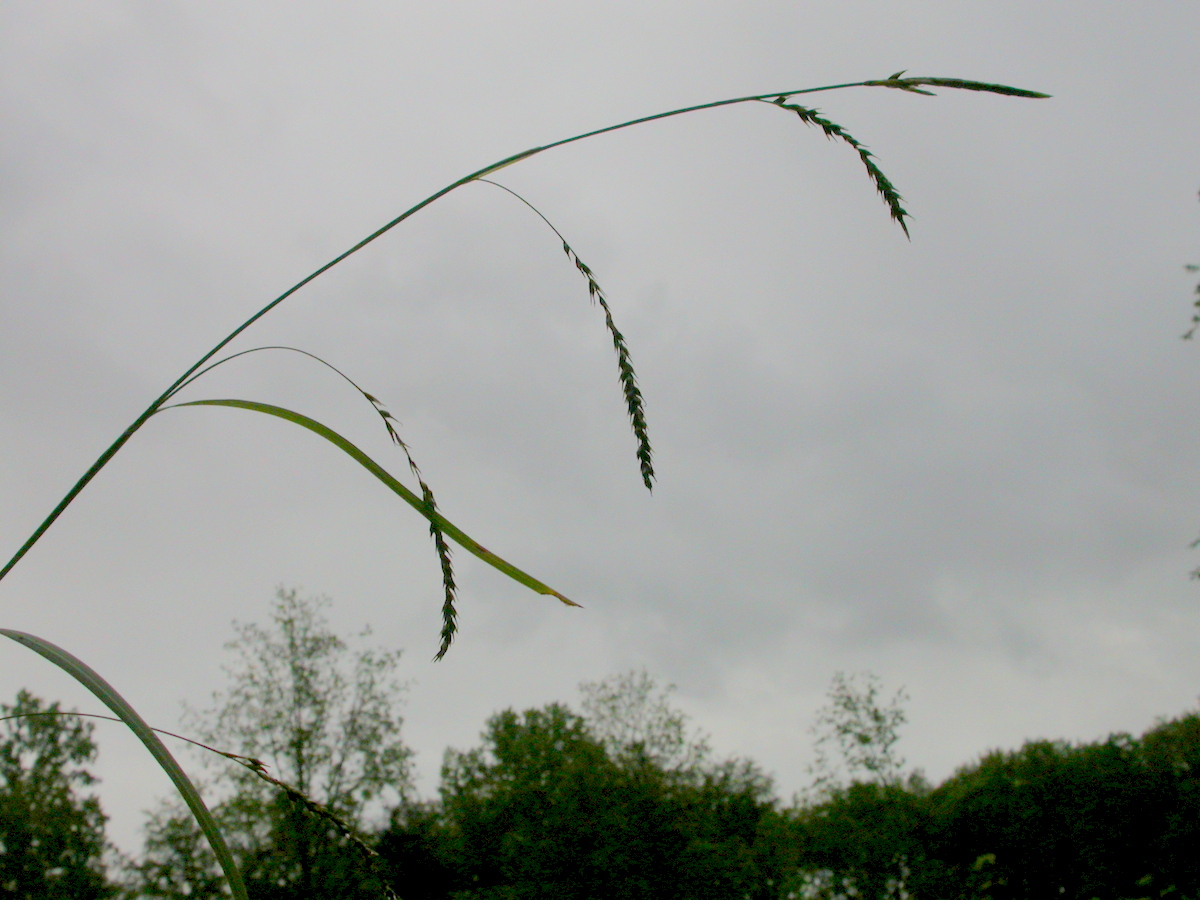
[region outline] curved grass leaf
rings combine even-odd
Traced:
[[[271,345],[253,348],[229,355],[203,368],[173,389],[169,397],[174,395],[220,365],[249,354],[269,350],[280,350],[294,352],[306,356],[333,371],[363,396],[381,418],[390,438],[402,451],[421,490],[423,500],[433,514],[437,512],[436,500],[430,487],[424,480],[407,444],[400,436],[397,427],[399,423],[382,402],[359,385],[341,370],[324,359],[308,351],[284,345]],[[457,629],[455,607],[457,592],[450,549],[435,518],[430,518],[430,529],[442,572],[444,593],[441,644],[434,660],[440,660],[446,653]]]
[[[581,606],[481,545],[438,512],[432,510],[427,502],[401,483],[353,443],[328,427],[300,413],[270,404],[238,399],[209,399],[183,402],[164,407],[160,410],[193,406],[213,406],[243,409],[274,416],[301,426],[324,438],[339,448],[361,465],[432,523],[436,523],[443,533],[466,550],[519,583],[541,594],[555,597],[568,606]]]
[[[233,895],[238,900],[249,900],[239,871],[216,823],[194,785],[155,733],[123,697],[103,678],[85,663],[62,648],[46,640],[30,634],[8,629],[0,629],[0,633],[39,654],[65,671],[85,687],[119,717],[143,743],[174,784],[188,806],[217,857],[226,877]]]
[[[360,853],[370,868],[384,883],[384,896],[390,900],[398,900],[389,875],[381,864],[378,852],[371,848],[350,824],[329,809],[289,784],[270,775],[267,764],[259,759],[218,749],[202,742],[164,729],[150,727],[151,731],[178,739],[236,762],[262,780],[276,788],[291,802],[308,814],[331,825]],[[111,716],[74,711],[54,710],[42,712],[0,716],[0,721],[21,718],[73,716],[122,723],[121,719]]]

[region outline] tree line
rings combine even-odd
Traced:
[[[521,900],[525,898],[744,898],[748,900],[815,900],[819,898],[1195,898],[1200,896],[1200,710],[1162,721],[1141,735],[1115,734],[1096,742],[1030,741],[1017,750],[989,752],[936,786],[906,767],[896,751],[905,695],[885,697],[873,676],[836,676],[814,727],[818,752],[810,791],[785,803],[752,759],[718,757],[649,675],[635,672],[582,686],[578,709],[562,703],[492,715],[475,748],[446,751],[437,798],[416,797],[398,709],[405,688],[395,677],[399,653],[359,647],[330,631],[319,601],[280,590],[268,626],[236,625],[229,687],[205,710],[188,712],[185,731],[225,753],[210,769],[209,793],[253,896],[262,900],[401,898],[405,900]],[[103,811],[89,789],[96,752],[92,723],[23,692],[0,714],[0,898],[216,898],[226,896],[219,869],[186,811],[166,802],[148,817],[140,854],[125,858],[105,844]]]

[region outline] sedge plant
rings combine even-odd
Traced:
[[[237,326],[183,372],[132,421],[82,475],[0,570],[0,581],[21,561],[79,494],[136,433],[154,417],[170,409],[220,406],[272,416],[303,428],[338,447],[427,520],[443,578],[442,626],[436,660],[444,657],[457,631],[456,588],[450,544],[454,543],[522,585],[574,607],[578,603],[484,547],[444,516],[385,404],[330,363],[297,347],[260,346],[220,356],[235,339],[298,291],[443,196],[472,183],[485,183],[507,191],[541,218],[561,242],[564,254],[585,280],[590,300],[599,306],[617,358],[618,378],[634,439],[640,476],[647,489],[652,489],[655,473],[643,398],[626,339],[616,325],[609,302],[596,277],[552,222],[534,204],[491,177],[501,170],[552,149],[600,135],[662,119],[737,104],[759,104],[791,114],[856,153],[893,221],[908,235],[908,215],[900,195],[865,144],[816,109],[794,101],[798,96],[862,87],[885,88],[932,96],[931,88],[973,91],[1022,98],[1046,98],[1047,94],[1003,85],[952,78],[907,76],[903,70],[886,78],[737,97],[670,110],[607,126],[513,154],[454,181],[414,205],[300,280]],[[373,409],[404,456],[417,488],[409,487],[342,435],[300,412],[248,399],[220,398],[187,399],[185,391],[214,369],[248,354],[272,350],[302,353],[339,374]],[[137,735],[176,786],[216,854],[234,897],[244,900],[247,895],[231,853],[197,789],[152,729],[111,684],[70,652],[39,636],[1,628],[0,633],[44,657],[83,684]],[[290,796],[296,791],[267,775],[263,763],[223,751],[216,751],[251,768]],[[326,814],[304,797],[291,797],[317,815]]]

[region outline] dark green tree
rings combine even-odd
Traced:
[[[453,830],[448,824],[438,801],[406,801],[392,811],[390,823],[379,837],[377,848],[391,875],[391,880],[405,900],[446,900],[464,879],[460,872],[461,843],[452,839]]]
[[[908,698],[902,687],[886,700],[880,680],[870,672],[849,675],[839,672],[833,676],[825,705],[817,712],[813,726],[815,759],[809,770],[814,779],[811,787],[788,813],[792,864],[785,885],[785,894],[803,898],[888,897],[905,895],[913,866],[922,858],[922,796],[928,788],[919,772],[904,778],[904,760],[897,750],[900,727],[907,721],[903,704]]]
[[[850,690],[846,679],[835,679],[831,702],[820,718],[826,743],[844,750],[846,767],[869,776],[864,780],[828,782],[788,814],[795,861],[786,892],[805,898],[962,897],[1116,900],[1151,896],[1200,897],[1200,717],[1195,712],[1156,726],[1140,738],[1118,733],[1098,742],[1031,741],[1016,751],[993,751],[932,790],[919,775],[898,778],[898,765],[886,765],[895,736],[894,724],[903,720],[895,700],[891,717],[878,701],[879,691]],[[873,764],[851,765],[857,758]]]
[[[820,803],[801,806],[789,817],[796,850],[796,870],[787,881],[787,891],[799,897],[817,898],[836,897],[887,898],[904,896],[913,889],[914,872],[926,868],[925,834],[927,817],[924,797],[928,789],[916,778],[906,784],[857,781],[828,790]]]
[[[112,896],[115,890],[107,883],[103,862],[105,818],[97,798],[80,793],[97,781],[86,768],[97,758],[91,725],[69,714],[61,714],[58,703],[46,704],[23,689],[18,694],[14,705],[0,704],[0,823],[0,897],[24,900],[96,900]]]
[[[1166,896],[1191,898],[1200,894],[1200,718],[1194,713],[1158,725],[1139,738],[1117,733],[1102,741],[1078,745],[1046,741],[1028,742],[1018,751],[988,753],[978,764],[964,768],[929,795],[926,854],[938,864],[927,867],[913,883],[917,893],[949,897],[971,886],[996,899],[1076,897],[1103,900]]]
[[[1158,826],[1151,856],[1154,883],[1159,886],[1174,886],[1185,897],[1200,897],[1200,863],[1196,849],[1200,844],[1200,710],[1169,721],[1162,721],[1143,735],[1141,742],[1142,757],[1149,772],[1153,794],[1150,816]]]
[[[1135,740],[1126,735],[1114,735],[1104,742],[1075,747],[1063,742],[1036,741],[1015,752],[994,752],[941,785],[931,796],[930,852],[946,864],[945,873],[955,882],[970,881],[970,872],[981,872],[991,884],[990,895],[996,898],[1078,897],[1115,898],[1139,896],[1139,882],[1147,875],[1156,825],[1151,817],[1154,792]]]
[[[380,897],[382,887],[356,837],[369,826],[369,816],[395,804],[409,789],[411,752],[401,740],[403,685],[394,678],[400,652],[363,648],[352,651],[346,640],[331,631],[321,611],[330,601],[279,589],[268,626],[235,623],[237,637],[227,645],[237,661],[226,668],[230,689],[215,694],[211,709],[188,715],[190,730],[211,746],[262,761],[271,775],[291,786],[296,793],[286,793],[243,766],[224,763],[213,784],[226,797],[213,809],[237,857],[250,894],[257,900]],[[188,815],[168,807],[149,820],[144,856],[137,867],[138,890],[152,897],[219,896],[219,879]],[[315,814],[300,795],[337,817]]]
[[[510,709],[490,718],[480,747],[466,751],[448,751],[443,769],[440,805],[419,808],[415,815],[398,812],[380,843],[380,852],[395,866],[397,883],[405,897],[474,900],[478,898],[758,898],[775,900],[780,874],[770,868],[776,858],[765,848],[775,811],[768,780],[746,761],[708,762],[702,743],[686,739],[685,719],[663,703],[665,697],[644,674],[625,676],[585,687],[585,704],[600,717],[594,721],[559,703],[518,713]]]

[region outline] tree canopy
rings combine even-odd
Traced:
[[[459,898],[608,897],[655,898],[772,896],[756,855],[759,833],[775,807],[767,778],[745,760],[710,761],[678,739],[683,717],[653,702],[649,708],[669,715],[634,718],[624,723],[639,736],[612,743],[612,719],[594,722],[559,703],[519,713],[509,709],[490,718],[478,748],[446,752],[438,807],[411,821],[398,814],[381,840],[381,854],[395,864],[401,891],[416,896],[447,896],[446,889]],[[590,695],[615,701],[618,709],[645,709],[643,701],[654,696],[653,683],[636,676],[604,686]],[[411,849],[419,842],[432,849],[419,865]],[[421,893],[421,886],[437,883],[441,892]]]
[[[13,705],[0,704],[0,800],[0,896],[44,900],[90,900],[112,896],[113,890],[106,881],[103,860],[105,818],[97,798],[82,792],[97,781],[88,768],[97,758],[91,724],[60,710],[59,703],[47,703],[21,689]]]
[[[357,835],[368,828],[368,814],[397,804],[409,791],[411,752],[401,739],[403,686],[394,675],[401,653],[364,647],[352,650],[348,640],[331,631],[322,611],[330,601],[279,589],[266,626],[235,623],[236,638],[227,644],[236,661],[226,667],[229,688],[214,694],[212,708],[187,716],[196,734],[211,746],[255,759],[262,769],[223,761],[215,781],[226,797],[213,809],[232,843],[251,896],[280,900],[320,896],[332,898],[378,897],[381,888]],[[220,896],[221,881],[187,812],[168,806],[149,820],[143,858],[136,871],[137,890],[151,897]],[[262,770],[290,787],[286,792],[259,775]]]
[[[1200,711],[1161,721],[1139,737],[1120,733],[1090,743],[1036,740],[1014,750],[988,752],[935,787],[905,767],[896,749],[905,693],[886,694],[875,677],[836,675],[813,728],[816,749],[826,753],[813,790],[785,805],[774,794],[769,778],[749,759],[719,757],[647,672],[632,672],[582,686],[579,710],[562,702],[493,714],[474,747],[446,751],[436,798],[415,798],[397,710],[404,688],[393,678],[397,655],[356,648],[329,630],[320,601],[280,591],[267,626],[237,625],[228,687],[191,720],[206,741],[254,759],[214,771],[215,813],[228,834],[254,900],[386,898],[391,885],[404,900],[584,900],[590,898],[798,900],[923,897],[1127,899],[1138,897],[1200,898]],[[104,879],[104,815],[87,789],[96,752],[90,725],[23,692],[6,714],[0,754],[0,897],[105,898],[118,891]],[[226,896],[221,873],[189,816],[166,805],[149,818],[143,855],[126,873],[126,896],[197,900]]]

